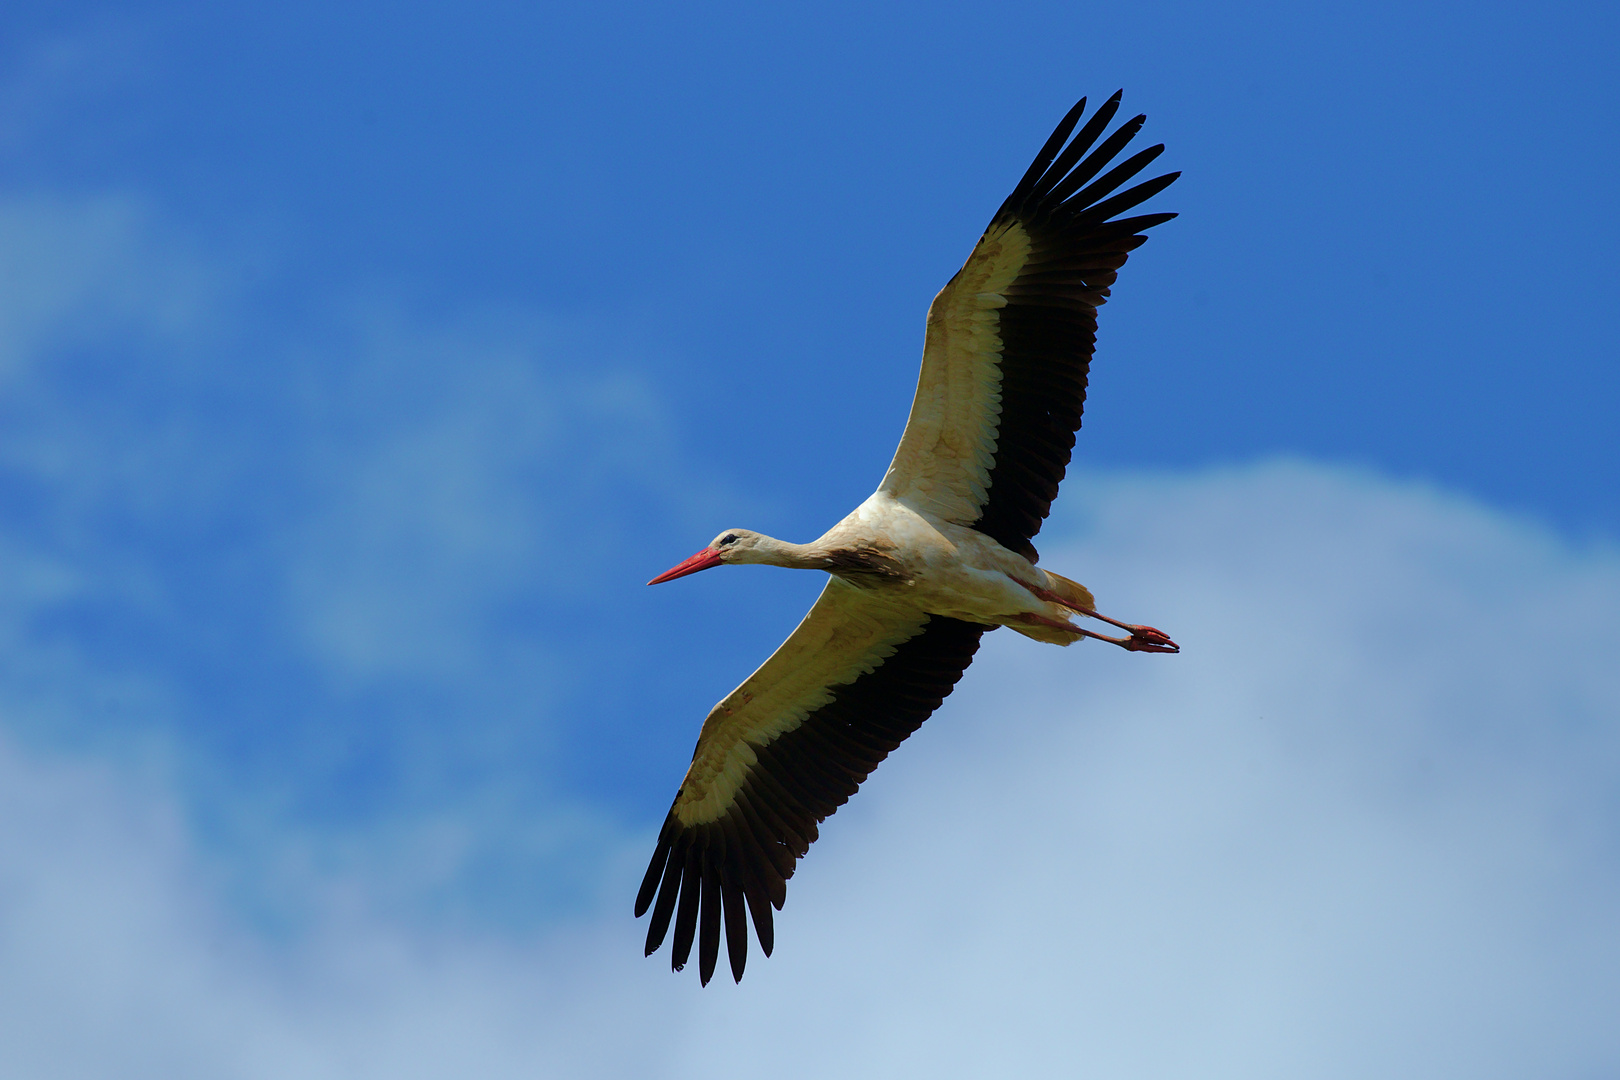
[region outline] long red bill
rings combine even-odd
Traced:
[[[721,553],[717,550],[706,547],[670,569],[650,580],[647,584],[658,584],[701,571],[720,564],[722,560]]]

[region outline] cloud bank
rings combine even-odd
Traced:
[[[1620,679],[1609,660],[1620,644],[1620,558],[1423,487],[1298,462],[1176,477],[1077,476],[1063,505],[1085,510],[1050,527],[1043,561],[1093,587],[1105,612],[1169,629],[1186,648],[1180,657],[1143,657],[1088,645],[1061,651],[997,633],[954,697],[828,825],[791,887],[773,959],[755,958],[741,987],[669,975],[662,956],[644,962],[628,908],[648,836],[604,836],[599,908],[524,934],[392,916],[370,907],[365,881],[331,875],[316,923],[278,936],[241,918],[161,777],[10,745],[0,757],[0,1055],[11,1075],[37,1077],[677,1077],[769,1071],[780,1077],[1054,1075],[1101,1077],[1590,1077],[1620,1070],[1613,1014],[1620,1001]]]

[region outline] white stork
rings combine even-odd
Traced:
[[[960,269],[930,304],[920,381],[900,446],[876,493],[811,544],[791,544],[743,529],[728,529],[697,553],[648,583],[657,584],[723,564],[758,563],[827,571],[831,579],[803,622],[761,667],[708,714],[635,903],[637,918],[652,909],[645,953],[659,949],[673,920],[672,967],[682,969],[697,937],[701,981],[713,976],[723,923],[732,973],[740,981],[747,957],[747,911],[765,955],[774,947],[772,908],[782,908],[787,880],[817,835],[817,825],[850,797],[869,773],[942,703],[971,661],[984,631],[1004,625],[1037,640],[1064,646],[1090,636],[1137,652],[1178,652],[1163,632],[1102,617],[1086,587],[1038,567],[1032,544],[1064,475],[1081,421],[1098,308],[1145,230],[1176,216],[1167,212],[1117,218],[1168,186],[1180,173],[1165,174],[1112,195],[1164,150],[1155,145],[1102,172],[1142,127],[1145,116],[1133,117],[1091,150],[1119,108],[1117,92],[1069,139],[1084,112],[1084,98],[1064,117]],[[1072,615],[1101,620],[1127,633],[1114,637],[1073,624]]]

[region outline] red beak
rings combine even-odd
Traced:
[[[721,554],[718,550],[706,547],[670,569],[650,580],[647,584],[651,585],[665,582],[704,570],[720,564],[722,560]]]

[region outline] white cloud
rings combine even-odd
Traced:
[[[1604,1018],[1620,1000],[1620,832],[1613,813],[1620,782],[1620,676],[1602,658],[1620,645],[1620,563],[1611,552],[1573,552],[1540,532],[1432,493],[1296,464],[1188,479],[1094,481],[1069,495],[1098,509],[1086,540],[1046,558],[1094,586],[1106,611],[1168,628],[1187,650],[1174,659],[1028,649],[1021,640],[994,640],[936,726],[880,775],[881,795],[851,807],[847,840],[807,868],[786,916],[770,978],[820,987],[801,1022],[820,1031],[872,1027],[871,1075],[1074,1075],[1132,1077],[1590,1076],[1620,1066],[1620,1041]],[[814,1042],[784,1075],[825,1076],[837,1059]],[[781,1038],[762,1017],[740,1026]]]
[[[46,349],[78,345],[115,335],[171,344],[178,334],[194,334],[203,328],[205,312],[221,300],[218,281],[204,271],[203,263],[168,229],[155,224],[151,211],[138,199],[118,193],[91,197],[11,196],[0,201],[0,374],[9,376],[37,365]]]
[[[627,504],[656,520],[682,511],[669,478],[681,465],[657,400],[602,333],[590,338],[520,311],[412,319],[387,304],[318,296],[300,310],[240,245],[191,243],[174,221],[130,195],[0,197],[0,723],[45,745],[97,746],[174,760],[188,814],[212,826],[211,845],[236,851],[244,878],[276,860],[387,864],[400,906],[439,904],[464,875],[511,876],[578,861],[570,853],[595,846],[600,810],[558,793],[543,775],[559,726],[545,722],[564,659],[547,653],[588,584],[557,571],[572,532],[585,534],[594,557],[610,559],[625,545]],[[279,834],[296,821],[327,849],[285,854]],[[556,811],[541,825],[526,819],[536,804]],[[373,853],[410,849],[410,862]]]
[[[1089,519],[1056,523],[1045,561],[1092,585],[1106,611],[1169,629],[1186,648],[1180,657],[1135,656],[1092,645],[1061,651],[998,633],[947,705],[823,831],[779,919],[777,956],[753,961],[741,988],[668,974],[664,954],[643,962],[627,908],[646,838],[617,841],[600,913],[529,939],[386,921],[367,909],[365,881],[331,881],[325,922],[280,941],[246,929],[220,898],[158,784],[9,750],[0,760],[4,831],[0,852],[0,1052],[17,1076],[316,1077],[690,1076],[767,1071],[782,1077],[1065,1075],[1104,1077],[1591,1077],[1620,1069],[1612,1015],[1620,996],[1619,677],[1608,660],[1620,642],[1620,559],[1424,488],[1294,463],[1188,477],[1080,477],[1065,498]]]

